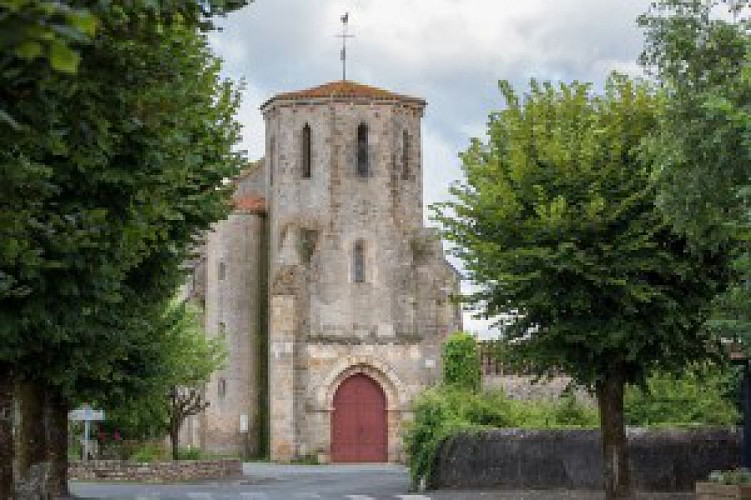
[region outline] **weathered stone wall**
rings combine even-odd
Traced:
[[[102,480],[123,481],[154,482],[169,482],[198,480],[240,476],[242,472],[242,464],[241,460],[226,459],[219,460],[177,461],[144,463],[138,462],[112,460],[78,461],[69,463],[69,479],[83,481],[98,481]]]
[[[501,389],[510,399],[525,400],[554,400],[560,397],[570,384],[571,378],[567,376],[562,376],[536,381],[534,376],[505,374],[507,375],[482,375],[482,388],[488,390]],[[576,388],[575,393],[579,400],[595,404],[594,398],[585,390],[581,388]]]
[[[600,432],[593,430],[533,430],[500,429],[473,433],[462,433],[444,443],[437,454],[432,476],[428,482],[431,488],[559,488],[600,489],[602,485],[602,462]],[[741,431],[733,429],[650,430],[628,429],[633,486],[642,491],[686,491],[694,489],[694,482],[707,476],[711,470],[735,468],[741,461]]]
[[[260,366],[263,338],[266,334],[266,326],[263,321],[266,304],[266,291],[263,271],[266,265],[264,244],[265,218],[257,213],[235,211],[225,220],[219,223],[207,238],[207,280],[205,326],[209,335],[224,338],[229,354],[225,368],[214,373],[207,385],[205,393],[210,405],[200,420],[194,418],[188,426],[202,426],[203,448],[215,452],[241,454],[246,457],[256,455],[260,447],[262,394]],[[247,424],[247,431],[241,430],[241,421]]]

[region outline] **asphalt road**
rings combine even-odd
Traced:
[[[381,464],[308,466],[282,465],[263,463],[245,463],[242,477],[218,481],[211,481],[196,483],[158,484],[96,482],[71,482],[71,492],[76,498],[97,499],[159,500],[166,499],[225,500],[426,500],[598,500],[603,499],[602,493],[579,491],[432,491],[420,493],[409,492],[408,470],[399,465]],[[695,498],[692,494],[673,495],[644,494],[641,498],[648,500],[687,500]]]

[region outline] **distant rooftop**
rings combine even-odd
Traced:
[[[236,210],[254,213],[262,214],[266,213],[266,201],[264,197],[251,196],[233,197],[233,205]]]
[[[362,84],[348,80],[338,80],[315,87],[303,90],[281,93],[274,96],[263,104],[260,109],[264,108],[274,101],[285,100],[330,99],[361,99],[385,101],[401,101],[416,104],[423,107],[426,103],[423,99],[395,93],[390,91],[367,85]]]

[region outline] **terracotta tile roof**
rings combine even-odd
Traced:
[[[236,210],[246,211],[256,213],[266,213],[266,201],[264,197],[250,196],[239,197],[233,198],[233,203]]]
[[[277,94],[267,101],[261,107],[262,109],[272,102],[279,100],[299,100],[324,98],[333,99],[339,98],[344,99],[352,98],[356,99],[385,100],[392,101],[394,100],[408,102],[424,106],[425,102],[423,99],[399,94],[393,92],[347,80],[338,80],[308,89]]]

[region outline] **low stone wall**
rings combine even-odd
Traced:
[[[427,482],[429,488],[541,488],[602,489],[602,464],[600,432],[596,430],[535,430],[499,429],[495,430],[462,433],[444,442],[438,452],[431,476]],[[712,470],[735,468],[741,463],[741,432],[733,427],[724,429],[660,430],[628,429],[633,486],[642,491],[688,491],[693,489],[695,481],[707,477]]]
[[[240,460],[234,459],[226,459],[224,460],[210,460],[155,462],[147,463],[113,460],[96,460],[85,462],[81,461],[71,462],[69,466],[69,479],[85,481],[102,480],[152,482],[172,482],[211,479],[242,475],[242,464]]]

